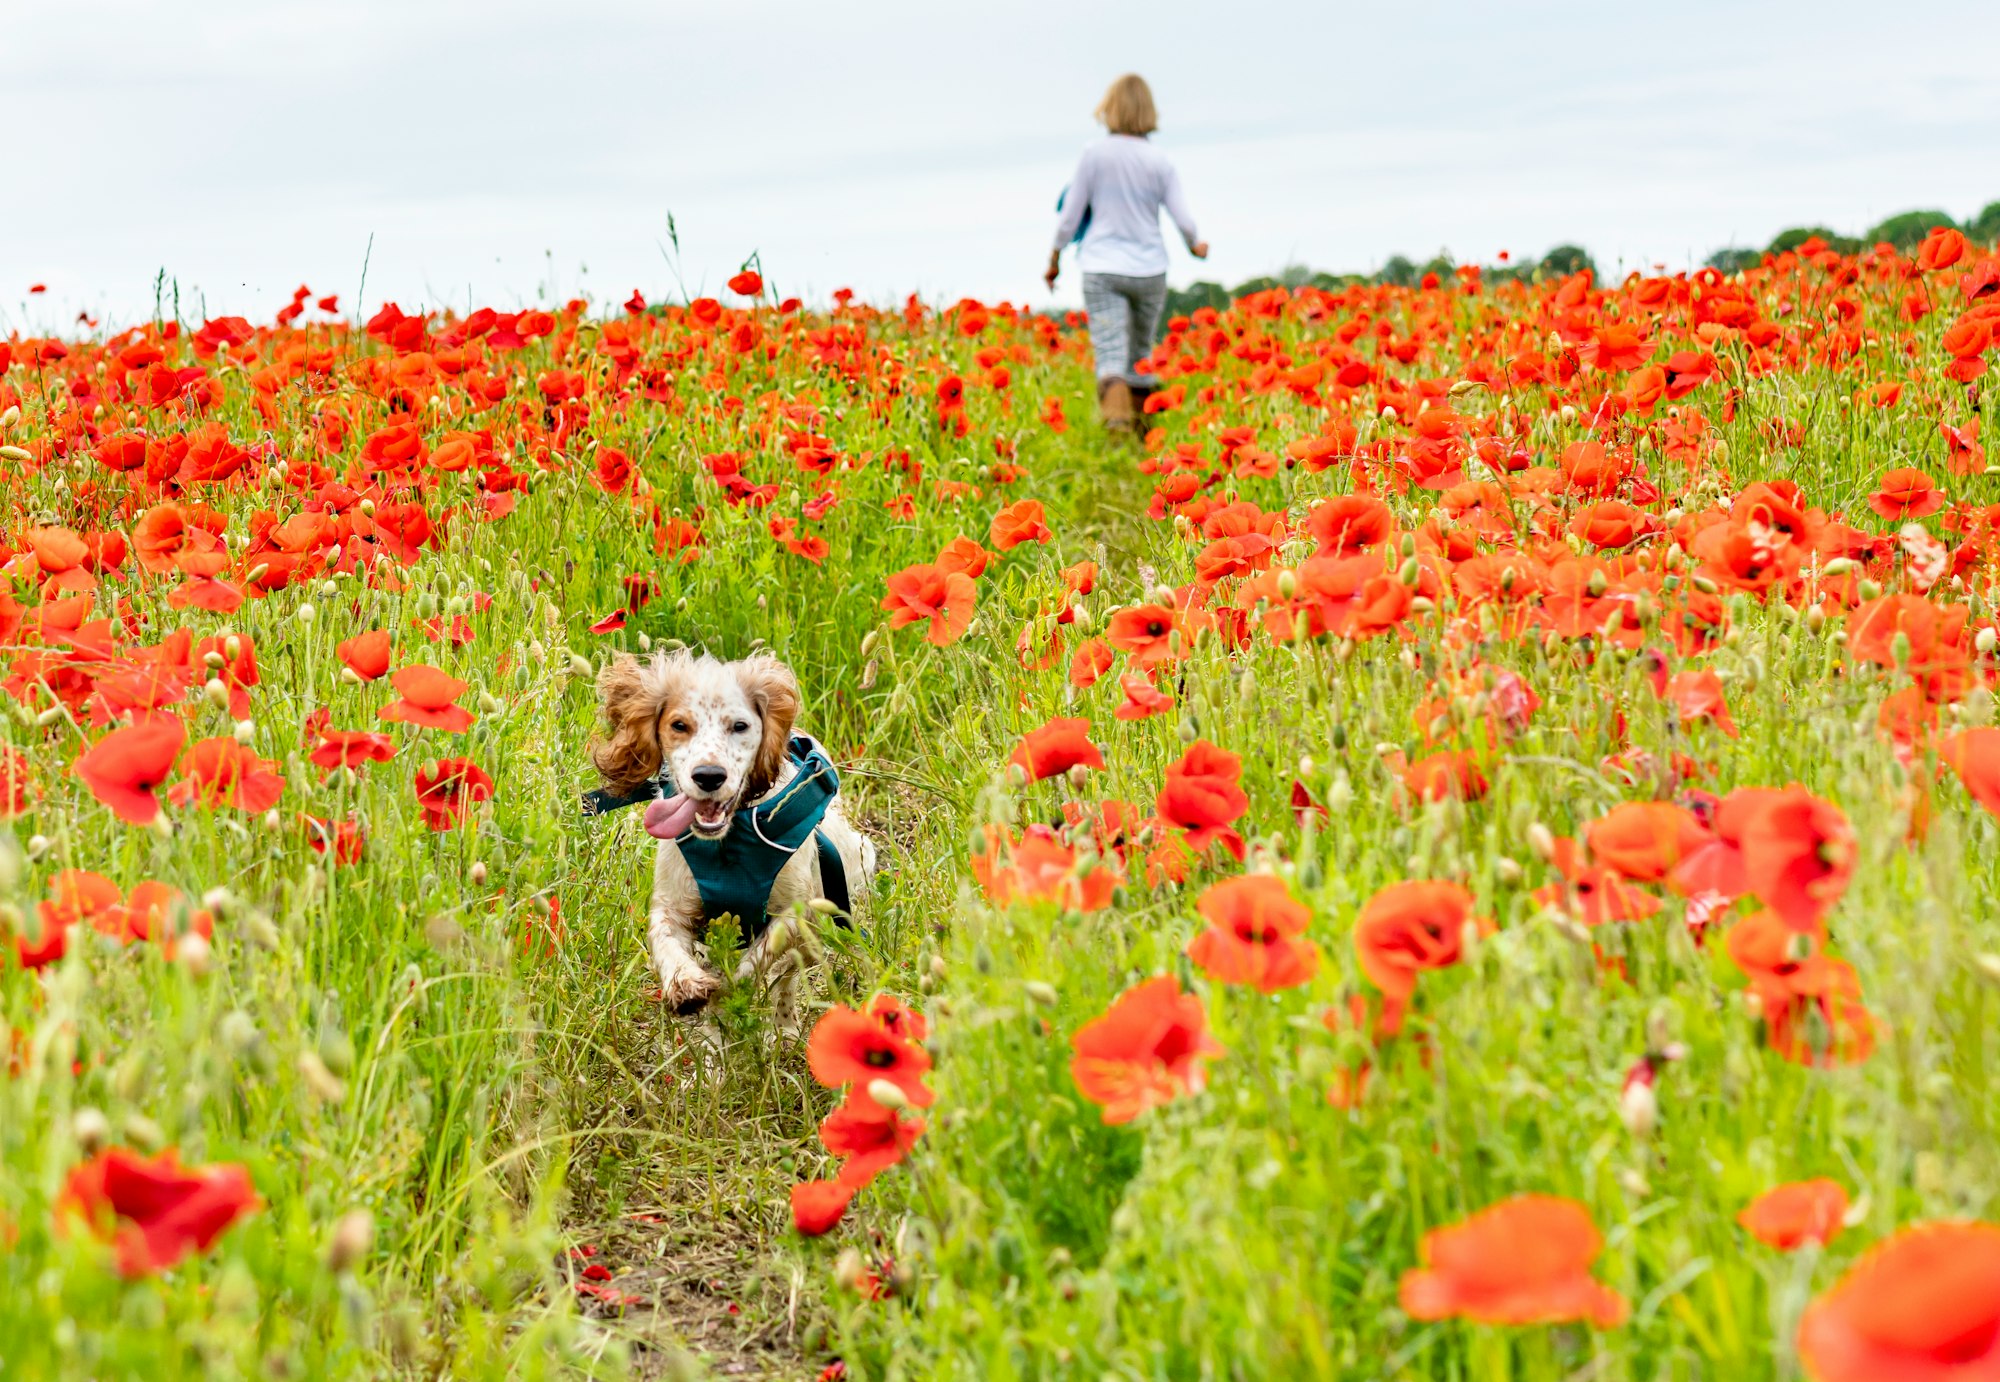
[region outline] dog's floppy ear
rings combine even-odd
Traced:
[[[762,736],[745,791],[746,798],[753,800],[771,789],[782,772],[788,744],[800,705],[796,681],[790,669],[772,656],[754,656],[734,664],[741,689],[762,718]]]
[[[609,789],[622,794],[636,791],[658,774],[663,756],[658,734],[658,721],[680,684],[680,666],[663,654],[643,663],[629,654],[621,654],[603,669],[598,678],[598,691],[609,735],[593,746],[590,756]]]

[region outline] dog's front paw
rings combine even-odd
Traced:
[[[662,983],[662,999],[677,1015],[688,1016],[701,1012],[718,993],[722,984],[721,976],[706,970],[689,968],[681,971]]]

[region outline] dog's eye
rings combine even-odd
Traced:
[[[749,723],[745,721],[739,720],[732,725],[733,732],[741,734],[749,731],[751,727]]]
[[[689,726],[685,721],[677,719],[671,723],[670,728],[676,733],[684,734],[689,732]]]

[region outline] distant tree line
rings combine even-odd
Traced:
[[[1717,250],[1705,263],[1726,274],[1757,266],[1765,255],[1792,250],[1816,236],[1839,253],[1850,254],[1886,241],[1907,254],[1936,226],[1954,226],[1981,244],[2000,241],[2000,200],[1988,204],[1977,216],[1961,224],[1942,210],[1915,210],[1891,216],[1859,237],[1844,235],[1820,226],[1793,227],[1778,234],[1765,249],[1734,247]],[[1332,274],[1292,264],[1275,275],[1258,276],[1230,288],[1206,280],[1168,291],[1166,313],[1183,316],[1204,305],[1222,310],[1239,297],[1277,286],[1294,287],[1313,286],[1332,291],[1364,282],[1412,287],[1432,273],[1442,282],[1451,281],[1458,264],[1442,252],[1421,264],[1401,254],[1391,257],[1376,274]],[[1533,281],[1540,278],[1565,277],[1596,265],[1583,248],[1565,243],[1551,250],[1538,261],[1482,269],[1485,281]]]

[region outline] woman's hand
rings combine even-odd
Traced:
[[[1051,253],[1049,261],[1043,276],[1045,284],[1052,292],[1059,276],[1060,250]]]
[[[1198,259],[1207,259],[1209,252],[1209,244],[1205,240],[1197,242],[1189,248],[1192,256]]]

